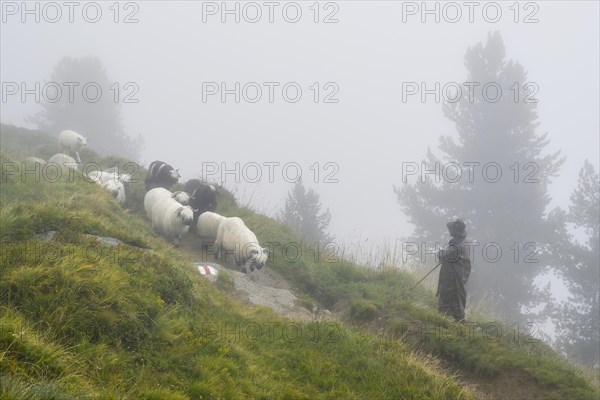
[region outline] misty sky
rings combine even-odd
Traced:
[[[38,24],[30,14],[21,22],[20,2],[2,2],[1,51],[1,81],[44,85],[61,57],[98,56],[111,80],[119,83],[134,82],[140,90],[134,96],[138,103],[123,103],[121,108],[127,134],[144,136],[146,144],[140,161],[147,165],[157,158],[176,166],[187,180],[216,165],[220,172],[210,177],[220,183],[222,168],[234,169],[237,161],[253,179],[256,163],[262,166],[262,182],[236,184],[233,174],[226,175],[225,186],[235,189],[240,200],[269,215],[281,208],[295,174],[292,167],[284,177],[282,166],[300,164],[305,183],[320,193],[322,204],[332,212],[330,230],[342,243],[349,238],[375,244],[409,235],[413,229],[399,210],[391,185],[400,185],[402,162],[421,162],[429,146],[436,153],[439,135],[457,135],[454,125],[442,114],[442,103],[429,96],[424,104],[417,95],[402,102],[402,82],[425,82],[430,89],[437,83],[462,82],[468,77],[463,58],[468,47],[485,41],[489,32],[500,30],[506,49],[506,58],[519,61],[528,72],[528,81],[538,84],[539,133],[548,132],[551,141],[547,153],[559,150],[568,158],[551,188],[552,206],[567,207],[585,157],[598,169],[599,147],[599,2],[537,1],[528,9],[521,3],[518,23],[510,2],[499,2],[502,15],[496,24],[483,19],[482,1],[469,22],[468,9],[461,6],[462,18],[454,24],[445,20],[455,16],[453,9],[437,23],[431,14],[423,24],[420,13],[408,15],[408,2],[420,8],[421,2],[359,1],[320,2],[317,24],[313,2],[297,2],[303,14],[297,24],[285,21],[282,9],[290,2],[279,2],[273,13],[274,23],[268,21],[269,8],[258,2],[263,17],[256,24],[243,20],[255,18],[256,10],[239,3],[241,22],[236,23],[233,15],[208,15],[222,2],[150,2],[121,3],[116,24],[113,2],[99,2],[103,14],[96,24],[82,18],[83,4],[73,12],[74,22],[68,22],[68,8],[62,7],[62,19],[50,24],[41,13]],[[254,103],[228,95],[224,104],[218,94],[203,99],[203,82],[225,83],[229,89],[255,81],[262,87],[262,99]],[[17,95],[2,100],[1,122],[30,127],[23,119],[40,109],[30,95],[23,104]],[[297,103],[286,102],[281,91],[286,82],[303,90]],[[275,82],[273,104],[268,101],[268,88],[262,82]],[[268,163],[276,163],[272,183],[268,182]],[[286,17],[295,19],[295,9],[288,5]],[[323,102],[334,90],[337,103]],[[538,19],[538,23],[523,23],[527,16]],[[138,19],[138,23],[122,23],[125,17]],[[338,23],[322,23],[325,17],[338,19]],[[55,10],[47,9],[47,19],[53,19]],[[315,88],[319,88],[319,102],[314,103]],[[339,182],[325,183],[326,176]],[[314,176],[317,162],[320,176]]]

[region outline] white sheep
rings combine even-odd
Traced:
[[[87,176],[90,180],[103,187],[116,198],[119,204],[123,205],[126,202],[125,185],[116,178],[115,174],[111,172],[99,171],[95,170],[88,173]]]
[[[200,237],[204,240],[214,241],[216,240],[220,224],[227,218],[223,216],[209,211],[206,211],[199,215],[197,223],[197,232]]]
[[[77,169],[79,165],[75,159],[70,156],[66,154],[61,153],[57,153],[49,159],[47,164],[59,164],[64,173],[64,171],[73,170]]]
[[[152,227],[178,247],[182,236],[188,232],[189,228],[193,221],[193,210],[188,206],[184,206],[179,203],[172,197],[163,197],[157,199],[152,208],[151,214],[152,216]]]
[[[60,134],[58,139],[58,143],[61,149],[66,152],[75,155],[77,162],[81,163],[79,153],[87,144],[88,139],[76,132],[71,130],[63,130]]]
[[[126,186],[128,186],[132,181],[132,176],[129,174],[125,173],[119,174],[118,169],[119,168],[114,166],[105,170],[104,172],[114,175],[114,179],[119,181],[125,185]]]
[[[109,169],[105,171],[93,170],[95,171],[90,171],[87,175],[88,178],[96,183],[102,184],[108,182],[121,182],[124,186],[128,186],[131,181],[131,174],[119,174],[114,170]]]
[[[234,254],[236,262],[243,272],[246,274],[248,265],[253,272],[255,268],[260,269],[265,265],[268,257],[268,250],[261,247],[255,235],[244,223],[239,217],[231,217],[223,220],[220,224],[215,242],[216,248],[215,255],[218,260],[222,254]]]
[[[36,157],[27,157],[26,160],[28,162],[36,164],[45,165],[46,163],[46,161],[40,158]]]
[[[132,181],[132,176],[129,174],[119,174],[118,176],[118,180],[126,186],[130,185]]]
[[[186,206],[188,205],[189,201],[189,195],[184,192],[177,192],[173,193],[167,189],[161,187],[157,187],[148,191],[144,198],[144,208],[149,219],[152,219],[152,211],[153,207],[157,200],[164,198],[172,198],[180,204]]]
[[[108,181],[99,183],[103,187],[116,198],[119,204],[123,205],[126,200],[125,187],[122,182],[116,181],[112,181]]]
[[[93,170],[88,173],[87,176],[89,179],[98,184],[102,184],[108,182],[114,182],[118,181],[116,177],[113,173],[104,171],[97,170]]]
[[[174,194],[167,189],[160,187],[149,190],[144,197],[144,207],[146,214],[151,221],[152,219],[152,211],[155,204],[159,199],[166,198],[172,198]]]
[[[183,205],[190,205],[191,196],[187,193],[182,191],[178,191],[173,193],[173,196],[176,201]]]

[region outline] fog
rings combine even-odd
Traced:
[[[403,163],[421,163],[429,148],[436,154],[440,135],[457,136],[456,127],[442,114],[443,93],[402,97],[408,81],[430,90],[452,82],[465,82],[467,75],[464,60],[466,49],[486,40],[489,32],[500,31],[508,60],[518,61],[528,73],[528,81],[537,84],[539,134],[548,132],[547,154],[560,150],[567,159],[549,189],[551,207],[567,208],[584,159],[588,159],[598,171],[599,147],[599,3],[549,1],[522,3],[517,7],[504,1],[491,8],[482,2],[469,14],[469,7],[459,1],[451,10],[442,3],[426,3],[439,14],[424,14],[421,2],[362,1],[310,2],[251,3],[233,2],[149,2],[99,3],[83,12],[87,3],[77,3],[69,20],[69,7],[60,2],[47,9],[44,3],[26,3],[32,13],[24,13],[21,2],[2,2],[1,38],[2,122],[33,128],[26,118],[41,109],[34,95],[7,94],[5,83],[12,82],[30,88],[48,81],[55,65],[64,57],[98,56],[108,76],[121,90],[119,101],[126,133],[131,136],[141,135],[146,142],[139,159],[145,166],[158,159],[178,167],[184,179],[202,176],[232,189],[240,201],[271,217],[281,208],[299,170],[306,185],[318,191],[322,205],[332,213],[329,230],[341,244],[350,241],[366,247],[396,242],[420,229],[409,224],[400,210],[392,185],[401,186]],[[223,7],[240,10],[238,15],[224,13]],[[222,82],[230,92],[222,99]],[[556,296],[565,291],[558,285],[554,286]],[[238,103],[233,92],[239,81]],[[257,86],[263,93],[257,101]],[[107,87],[103,95],[113,95]]]
[[[455,135],[454,125],[442,115],[442,97],[413,95],[402,101],[402,82],[425,82],[428,90],[437,83],[462,82],[467,78],[462,59],[467,48],[485,40],[489,31],[501,31],[508,59],[518,60],[529,73],[529,80],[538,84],[540,131],[549,133],[551,151],[560,150],[568,159],[550,190],[554,205],[566,207],[584,157],[598,166],[598,5],[594,3],[538,2],[537,23],[514,22],[514,11],[502,4],[502,16],[497,23],[486,22],[482,9],[473,9],[471,24],[467,7],[461,6],[462,18],[454,24],[455,11],[439,6],[439,14],[424,14],[394,2],[345,2],[320,8],[319,19],[338,19],[338,23],[315,23],[311,3],[298,3],[303,15],[297,23],[286,22],[283,16],[294,20],[296,7],[273,7],[273,23],[269,23],[269,6],[249,8],[238,2],[240,23],[235,22],[236,14],[224,14],[219,2],[148,2],[120,8],[119,23],[114,23],[115,10],[101,2],[102,18],[96,23],[85,22],[95,18],[94,9],[73,8],[70,24],[69,8],[58,2],[62,17],[54,24],[55,10],[38,5],[39,13],[26,14],[18,4],[16,12],[4,2],[2,32],[2,82],[48,82],[53,66],[64,56],[78,57],[99,56],[112,82],[135,82],[140,90],[131,97],[139,103],[123,103],[121,108],[127,134],[144,136],[145,146],[140,158],[146,165],[157,158],[177,166],[185,179],[204,173],[237,189],[242,200],[269,214],[280,208],[300,166],[306,184],[314,188],[332,214],[330,229],[337,238],[360,237],[372,242],[398,239],[412,230],[399,210],[391,185],[401,185],[402,162],[420,162],[429,146],[435,151],[440,135]],[[23,104],[17,94],[2,100],[2,122],[28,126],[24,119],[39,108],[31,94]],[[262,99],[250,104],[256,93],[251,86],[237,104],[232,93],[222,102],[220,93],[202,98],[203,82],[225,83],[228,90],[253,82],[262,87]],[[299,101],[293,104],[284,98],[281,87],[291,81],[303,90]],[[315,104],[313,82],[320,86],[320,101]],[[274,82],[272,104],[264,82]],[[263,14],[257,23],[248,22],[259,8]],[[521,9],[521,20],[534,11]],[[338,87],[331,99],[338,103],[323,102]],[[123,23],[128,15],[138,23]],[[223,172],[235,170],[239,161],[239,174]],[[489,9],[485,18],[495,19]],[[323,88],[329,81],[338,86]]]

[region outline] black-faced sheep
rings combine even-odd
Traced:
[[[184,191],[191,196],[189,204],[194,210],[194,226],[196,226],[199,215],[207,211],[213,212],[217,206],[217,189],[212,185],[203,183],[200,179],[190,179],[184,185]]]
[[[155,204],[159,199],[166,198],[172,198],[173,193],[166,189],[161,187],[149,190],[146,194],[144,198],[144,207],[146,214],[151,221],[152,219],[152,210]]]
[[[151,214],[152,224],[153,228],[178,247],[182,236],[188,232],[189,228],[193,221],[193,210],[188,206],[183,206],[171,197],[167,198],[161,198],[157,199],[152,208]]]
[[[191,198],[189,194],[183,191],[177,191],[173,193],[173,198],[178,202],[183,205],[189,205]]]
[[[148,172],[145,183],[147,191],[158,187],[162,187],[167,189],[171,187],[177,183],[180,176],[177,169],[176,171],[172,166],[161,161],[153,161],[149,167]]]
[[[109,181],[103,182],[98,182],[101,186],[105,188],[113,197],[115,197],[119,204],[122,205],[124,204],[126,200],[125,187],[123,183],[118,181]]]
[[[155,204],[159,199],[168,198],[172,198],[180,204],[186,206],[189,199],[188,193],[181,192],[177,192],[173,193],[165,188],[160,187],[149,190],[146,194],[144,198],[144,208],[147,215],[149,219],[152,219],[152,210]]]
[[[197,223],[197,228],[196,230],[199,236],[204,240],[210,241],[214,242],[216,240],[220,224],[227,218],[223,216],[212,212],[207,211],[201,214],[200,213]]]
[[[78,163],[82,163],[79,154],[79,153],[87,144],[88,139],[84,137],[80,134],[74,131],[70,130],[63,130],[60,134],[58,140],[59,147],[68,154],[73,154],[76,158]]]
[[[233,217],[225,219],[220,223],[215,244],[216,249],[215,254],[216,259],[222,258],[225,263],[227,254],[233,254],[236,262],[242,272],[247,273],[249,266],[251,271],[255,269],[261,269],[266,263],[268,256],[268,250],[261,247],[255,235],[244,223],[239,217]]]

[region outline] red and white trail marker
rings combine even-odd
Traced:
[[[215,276],[218,274],[218,270],[211,266],[207,265],[197,265],[197,268],[201,275],[211,276]]]

